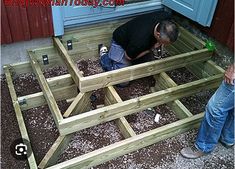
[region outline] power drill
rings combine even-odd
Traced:
[[[159,46],[159,47],[152,50],[154,58],[157,59],[161,59],[162,57],[162,46]]]

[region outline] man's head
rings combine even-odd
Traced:
[[[154,31],[154,35],[158,42],[164,45],[167,45],[176,41],[178,37],[179,33],[179,31],[177,25],[171,21],[165,20],[166,21],[161,21],[161,22],[157,24],[156,29]]]

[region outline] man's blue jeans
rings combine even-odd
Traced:
[[[215,147],[218,142],[219,138],[221,140],[220,141],[226,144],[234,144],[234,85],[227,84],[223,81],[221,85],[210,99],[206,107],[205,114],[205,115],[201,124],[199,130],[196,140],[195,145],[198,149],[206,153],[208,153],[212,151]]]
[[[118,69],[126,67],[131,65],[130,61],[127,60],[125,56],[125,50],[113,40],[111,41],[111,45],[108,53],[101,56],[101,58],[100,63],[102,67],[105,71],[109,71]]]

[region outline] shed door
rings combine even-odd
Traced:
[[[170,8],[195,21],[204,26],[210,26],[218,0],[162,0],[162,3],[166,6]]]
[[[111,7],[105,7],[99,6],[95,7],[91,6],[68,6],[63,8],[64,20],[64,25],[65,27],[68,26],[80,23],[84,23],[83,24],[96,20],[96,19],[98,16],[100,20],[102,17],[105,13],[109,13],[115,10],[115,6]]]

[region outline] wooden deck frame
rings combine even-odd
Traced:
[[[55,165],[48,168],[49,169],[78,169],[76,168],[82,169],[86,169],[93,166],[103,163],[117,157],[134,151],[147,146],[151,145],[167,138],[169,138],[185,132],[198,126],[204,114],[200,113],[191,117],[186,118],[158,128],[148,131],[143,133],[113,144],[97,150],[91,152],[64,162]]]
[[[218,86],[221,82],[223,74],[212,76],[208,78],[199,80],[181,85],[157,92],[126,101],[90,111],[86,113],[78,115],[62,120],[59,124],[59,130],[61,135],[64,135],[72,133],[98,124],[109,121],[128,115],[132,114],[145,109],[173,101],[180,98],[189,96],[198,92],[202,90],[214,88]]]
[[[125,117],[121,117],[115,120],[115,121],[119,129],[124,137],[124,138],[128,138],[136,135],[136,134],[128,122]],[[113,86],[109,86],[108,88],[107,86],[105,93],[106,91],[105,96],[105,103],[106,107],[108,105],[116,104],[114,103],[119,103],[123,102],[122,100],[116,91]]]
[[[48,104],[49,108],[52,113],[52,115],[54,119],[56,126],[59,127],[59,123],[63,118],[59,108],[54,97],[48,84],[45,78],[38,62],[35,58],[34,55],[36,54],[32,53],[34,52],[28,51],[28,54],[30,58],[31,64],[31,65],[36,76],[38,80],[40,86],[43,92],[45,98]]]
[[[79,88],[80,92],[86,92],[113,85],[133,80],[140,78],[157,74],[163,71],[166,71],[186,66],[188,63],[192,64],[198,62],[207,60],[211,57],[212,53],[206,49],[202,49],[178,55],[161,60],[154,61],[124,68],[119,70],[115,70],[94,75],[86,77],[83,77],[76,72],[74,64],[66,51],[66,50],[58,38],[54,38],[54,42],[58,51],[61,51],[61,55],[65,61],[65,62],[72,77]]]
[[[28,150],[32,152],[32,153],[28,159],[28,163],[30,168],[32,169],[36,169],[37,167],[37,166],[34,154],[32,150],[32,149],[29,137],[27,131],[24,121],[22,113],[17,97],[16,92],[14,87],[13,82],[11,75],[10,68],[8,66],[4,66],[3,68],[5,73],[8,86],[12,101],[14,109],[16,114],[16,118],[19,125],[20,135],[21,133],[22,138],[30,142],[29,143],[29,144],[24,143],[27,145]]]
[[[172,87],[176,87],[178,85],[164,72],[163,72],[159,74],[154,76],[154,77],[156,81],[155,88],[154,92],[165,89]],[[176,114],[179,119],[184,119],[184,118],[193,116],[193,114],[177,99],[172,102],[168,102],[167,104]]]
[[[73,37],[72,34],[61,40],[57,38],[53,38],[55,46],[38,49],[29,50],[30,62],[11,64],[5,67],[5,73],[9,76],[10,69],[15,75],[34,71],[38,79],[43,92],[40,92],[25,96],[17,97],[14,92],[10,92],[11,96],[17,103],[21,100],[26,100],[26,104],[18,105],[15,109],[16,113],[20,110],[26,110],[33,107],[37,107],[47,103],[51,109],[55,121],[61,134],[41,162],[38,167],[43,168],[85,168],[94,166],[119,156],[155,143],[166,138],[172,137],[176,135],[198,126],[203,114],[193,115],[187,109],[178,99],[194,94],[205,89],[215,88],[220,84],[224,70],[219,67],[213,62],[209,60],[212,54],[207,49],[203,49],[205,43],[182,28],[180,28],[182,35],[176,44],[169,47],[168,49],[173,56],[162,60],[146,63],[115,71],[107,72],[87,77],[83,77],[81,72],[76,67],[74,61],[77,57],[77,53],[87,56],[97,51],[96,46],[98,41],[93,44],[87,46],[90,51],[86,48],[80,51],[75,47],[74,51],[67,51],[64,46],[66,38],[74,38],[79,45],[86,41],[85,33],[78,33]],[[121,132],[125,139],[121,141],[72,159],[58,164],[54,165],[62,151],[68,144],[73,132],[75,132],[111,120],[115,120]],[[124,116],[158,105],[167,103],[171,108],[176,113],[180,120],[153,130],[136,135]],[[159,85],[158,90],[150,94],[133,99],[123,101],[112,86],[119,83],[144,77],[154,75],[154,76]],[[181,85],[177,85],[164,71],[176,69],[181,67],[185,67],[197,76],[200,80]],[[91,91],[100,88],[105,88],[105,107],[86,112],[86,108],[89,107],[89,99]],[[42,73],[44,69],[52,66],[61,64],[67,66],[70,74],[45,79]],[[68,98],[72,103],[67,111],[62,116],[54,105],[57,100],[63,100]],[[42,65],[41,54],[48,54],[50,61],[50,65]],[[25,136],[24,122],[23,121],[23,116],[19,122],[20,127],[21,134]],[[104,33],[104,37],[100,36],[96,40],[106,40],[110,35],[104,31],[100,31]],[[32,168],[35,168],[35,159],[31,157]],[[90,27],[87,31],[91,30],[95,31],[100,29]],[[78,86],[80,90],[80,94],[76,92]],[[81,38],[80,34],[83,34],[83,39]],[[72,113],[74,115],[69,117]]]

